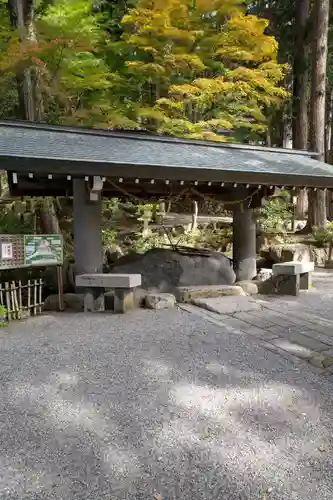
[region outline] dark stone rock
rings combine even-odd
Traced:
[[[153,289],[157,291],[169,293],[174,293],[176,287],[183,286],[218,285],[232,285],[235,281],[235,276],[230,259],[221,253],[213,251],[207,253],[207,255],[196,253],[182,253],[172,250],[159,248],[150,250],[145,253],[140,255],[136,254],[133,257],[129,255],[118,259],[112,270],[115,273],[138,273],[142,275],[142,288],[149,290]]]
[[[114,244],[112,244],[105,248],[104,249],[104,255],[103,264],[106,269],[110,268],[115,263],[117,259],[124,255],[121,249],[118,245]]]
[[[64,305],[65,310],[79,311],[83,311],[84,305],[84,298],[83,294],[65,293],[63,297]],[[51,311],[59,311],[59,294],[54,294],[48,296],[45,300],[43,309]]]

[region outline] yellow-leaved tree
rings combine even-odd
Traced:
[[[277,106],[286,95],[279,83],[283,79],[284,67],[277,62],[277,42],[273,37],[266,35],[267,21],[247,14],[238,0],[138,0],[136,7],[129,10],[122,19],[123,33],[120,41],[110,43],[109,48],[113,53],[118,77],[117,94],[119,102],[127,102],[128,118],[138,126],[173,135],[226,141],[229,137],[246,139],[257,138],[266,131],[266,111],[273,106]]]
[[[5,0],[0,0],[0,48],[0,90],[2,88],[4,117],[16,116],[18,106],[12,106],[13,87],[25,75],[35,88],[34,112],[21,112],[19,117],[41,119],[51,122],[69,123],[87,126],[128,129],[142,128],[171,135],[218,140],[256,140],[264,135],[267,126],[266,117],[285,97],[285,91],[279,84],[283,77],[284,67],[277,63],[277,44],[274,38],[266,35],[267,21],[248,14],[239,0],[131,0],[131,7],[121,14],[121,22],[116,31],[94,10],[92,0],[55,0],[47,2],[44,10],[38,12],[36,0],[28,3],[35,6],[32,20],[33,30],[27,25],[25,37],[9,23]]]

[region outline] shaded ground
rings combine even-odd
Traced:
[[[0,370],[0,499],[151,499],[155,491],[161,491],[163,499],[201,500],[224,499],[261,500],[267,491],[270,499],[320,500],[333,498],[332,455],[333,420],[332,383],[329,378],[317,375],[304,363],[297,365],[261,347],[255,337],[239,332],[231,331],[192,314],[179,310],[156,312],[142,310],[125,316],[101,315],[54,315],[12,325],[7,332],[0,332],[1,363]]]

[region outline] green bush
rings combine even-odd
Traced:
[[[313,230],[312,235],[314,239],[317,243],[320,246],[324,247],[328,245],[331,246],[333,245],[333,221],[329,223],[324,227],[315,227]]]
[[[139,235],[134,239],[125,243],[132,248],[130,249],[136,252],[145,252],[151,249],[174,245],[175,246],[186,246],[191,247],[206,248],[219,251],[225,251],[226,247],[232,240],[232,228],[227,228],[225,229],[218,229],[214,230],[206,229],[175,235],[170,233],[167,235],[163,235],[159,233],[152,233],[145,237]]]
[[[7,318],[8,318],[7,314],[7,310],[4,306],[0,305],[0,327],[4,327],[8,325],[8,323]]]
[[[117,231],[115,229],[111,228],[105,228],[104,230],[103,228],[101,232],[102,236],[102,243],[104,247],[107,247],[112,244],[115,243],[117,235]]]
[[[260,209],[260,216],[262,228],[265,233],[280,233],[285,231],[287,223],[291,220],[292,216],[292,209],[290,203],[286,197],[280,198],[272,198],[266,206]]]
[[[0,215],[0,234],[28,234],[33,232],[33,225],[32,216],[28,217],[29,218],[24,218],[20,215],[14,212],[7,212],[9,213],[2,212]]]

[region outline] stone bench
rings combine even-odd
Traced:
[[[279,263],[273,265],[273,275],[277,293],[283,295],[291,295],[296,296],[300,294],[300,290],[309,290],[312,286],[312,273],[314,270],[314,262],[308,262],[306,263],[302,262],[293,261],[291,262]]]
[[[85,274],[76,276],[76,286],[83,289],[84,297],[84,312],[104,311],[105,308],[104,297],[105,290],[110,289],[114,289],[115,293],[114,298],[114,312],[119,313],[124,313],[128,310],[133,308],[134,302],[133,293],[133,289],[141,285],[141,274],[93,274]]]

